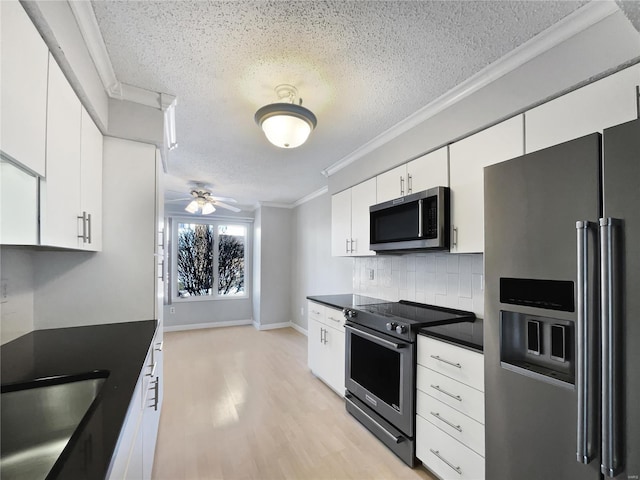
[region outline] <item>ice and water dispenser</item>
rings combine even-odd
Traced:
[[[512,371],[552,383],[570,387],[575,383],[574,321],[507,310],[500,310],[501,339],[501,366]],[[534,307],[549,310],[575,312],[573,281],[564,281],[512,278],[500,278],[500,302],[504,304]]]

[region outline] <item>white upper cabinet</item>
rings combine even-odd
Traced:
[[[332,245],[332,256],[348,256],[350,248],[349,242],[351,237],[351,189],[347,189],[332,196],[331,233]]]
[[[640,85],[640,63],[541,105],[525,113],[526,143],[526,154],[601,130],[634,119],[638,117],[636,85]]]
[[[376,179],[371,179],[352,187],[351,212],[351,237],[352,241],[351,248],[351,255],[360,256],[375,255],[375,252],[369,249],[370,233],[369,207],[376,203]]]
[[[408,190],[407,171],[407,165],[403,164],[386,172],[381,174],[376,177],[376,199],[375,203],[380,203],[406,195]]]
[[[15,0],[0,2],[0,42],[1,46],[0,101],[2,108],[0,119],[0,150],[37,175],[45,176],[45,144],[47,93],[48,50],[46,45],[19,2]]]
[[[82,232],[82,220],[77,217],[82,213],[78,210],[81,203],[81,192],[80,188],[81,176],[80,164],[81,152],[81,104],[57,63],[50,56],[49,69],[49,90],[47,106],[46,178],[41,180],[41,196],[40,200],[41,216],[41,245],[78,249],[78,235]]]
[[[407,165],[407,174],[408,194],[415,193],[432,188],[442,186],[449,187],[449,172],[448,147],[443,147],[439,149],[411,161]]]
[[[449,186],[449,178],[448,151],[446,146],[381,174],[376,177],[376,203],[380,203],[438,186]]]
[[[332,256],[357,256],[376,255],[373,251],[369,250],[369,206],[376,204],[376,179],[373,178],[332,196]]]
[[[37,177],[27,173],[10,162],[0,161],[0,244],[13,245],[34,245],[38,244],[37,225]]]
[[[452,229],[450,252],[455,253],[482,253],[484,249],[484,189],[483,168],[519,156],[523,154],[523,116],[519,115],[450,145],[450,154],[451,224]]]
[[[84,108],[81,109],[81,151],[80,180],[81,202],[78,215],[84,218],[79,219],[81,231],[78,238],[78,247],[89,251],[100,251],[102,247],[102,174],[103,152],[103,136]]]

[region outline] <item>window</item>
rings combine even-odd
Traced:
[[[175,265],[174,272],[175,297],[181,299],[246,298],[247,225],[222,222],[197,223],[192,220],[176,220],[174,224]]]

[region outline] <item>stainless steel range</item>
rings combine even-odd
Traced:
[[[345,395],[347,411],[365,426],[406,463],[412,467],[416,465],[415,450],[415,412],[416,342],[418,331],[421,327],[472,321],[476,320],[474,313],[400,300],[402,301],[359,306],[355,308],[345,308],[343,312],[346,319],[346,360],[345,385],[347,390]]]

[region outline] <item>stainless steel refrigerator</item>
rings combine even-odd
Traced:
[[[485,168],[485,316],[486,478],[493,480],[557,480],[640,479],[640,119],[593,134]]]

